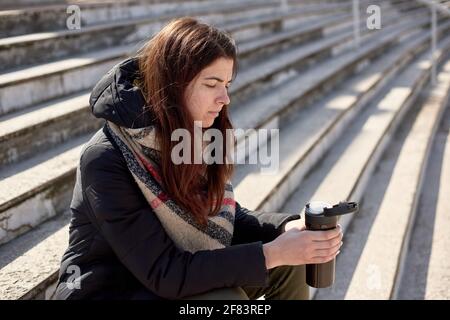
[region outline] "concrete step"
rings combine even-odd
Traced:
[[[292,27],[288,28],[285,33],[277,33],[270,35],[266,35],[240,45],[241,56],[240,61],[240,65],[245,66],[253,64],[271,57],[282,49],[314,39],[327,36],[331,34],[337,35],[339,34],[343,35],[349,33],[353,36],[354,28],[351,9],[349,7],[342,15],[336,14],[333,19],[333,15],[324,15],[320,17],[315,17],[310,21],[305,21],[296,18],[296,24]],[[404,16],[399,14],[398,9],[394,10],[390,2],[382,1],[378,3],[382,11],[385,12],[383,19],[384,26],[388,26]],[[367,33],[371,31],[366,26],[366,21],[360,21],[359,28],[361,33]],[[361,1],[361,14],[365,14],[365,7],[370,4],[370,1]],[[420,14],[425,15],[426,11],[422,9],[411,12],[412,15],[419,16]],[[298,33],[299,29],[306,31],[312,31],[316,30],[316,34],[312,33],[305,34],[300,37]],[[403,5],[411,8],[411,3],[408,2]],[[341,39],[343,46],[349,41]],[[264,50],[260,49],[265,42]],[[283,46],[279,46],[279,42],[283,42]],[[293,9],[288,12],[295,12]],[[276,43],[276,47],[272,44]],[[279,40],[275,42],[274,39]],[[252,56],[247,58],[250,54]]]
[[[113,65],[128,56],[134,53],[138,49],[138,44],[130,45],[116,47],[108,49],[80,55],[72,58],[57,61],[33,67],[27,67],[16,71],[5,73],[0,75],[0,115],[26,108],[30,106],[77,92],[86,89],[90,89],[107,70]],[[283,35],[287,32],[281,32],[278,38],[272,38],[270,42],[262,41],[253,45],[251,49],[255,52],[260,51],[266,46],[276,47],[278,45],[283,45]],[[296,34],[303,35],[316,32],[316,30],[307,29],[305,30],[296,30]],[[246,55],[248,59],[251,55],[244,48],[239,54]],[[324,22],[321,28],[325,29],[331,26]],[[293,35],[291,31],[288,31],[289,35]]]
[[[327,151],[327,157],[317,164],[315,168],[285,204],[282,210],[288,212],[293,210],[298,211],[302,210],[305,204],[312,200],[322,200],[333,203],[343,200],[360,201],[369,181],[370,177],[397,128],[416,101],[417,95],[429,79],[430,67],[429,59],[430,53],[429,51],[422,54],[391,82],[383,92],[347,127],[337,144]],[[330,299],[334,297],[341,297],[345,288],[354,276],[351,266],[356,264],[358,258],[354,259],[352,264],[348,261],[340,263],[340,259],[344,260],[352,253],[344,247],[337,261],[337,272],[339,276],[334,287],[326,289],[313,290],[313,294],[317,294],[317,299]],[[439,46],[438,59],[442,60],[446,56],[445,52],[450,48],[450,38],[446,38]],[[340,222],[345,231],[355,215],[351,214],[342,216]],[[344,239],[344,243],[353,244],[351,240]]]
[[[21,160],[33,155],[44,146],[48,148],[65,141],[71,137],[77,136],[98,127],[98,122],[89,120],[90,114],[88,102],[88,91],[64,99],[43,104],[32,109],[11,114],[0,118],[0,139],[2,143],[0,147],[1,154],[0,163],[7,165]],[[313,43],[273,57],[269,61],[255,65],[241,72],[230,90],[233,97],[234,105],[240,105],[239,100],[243,101],[247,97],[252,96],[266,89],[272,78],[276,78],[278,74],[288,73],[290,68],[309,63],[317,56],[321,56],[320,51],[328,51],[331,46],[341,46],[345,38],[350,37],[350,34],[342,35],[338,34],[326,40]],[[26,143],[32,136],[34,142],[32,146]]]
[[[263,92],[256,96],[251,97],[238,108],[231,108],[230,112],[232,119],[236,119],[235,123],[235,127],[244,129],[255,128],[262,128],[266,124],[271,122],[278,116],[286,112],[293,104],[304,106],[312,102],[314,98],[328,91],[341,81],[350,75],[361,66],[368,63],[373,59],[379,56],[387,49],[396,43],[402,35],[404,36],[413,30],[414,26],[421,23],[419,19],[415,21],[403,22],[398,25],[387,27],[381,32],[374,35],[368,35],[363,38],[363,45],[360,50],[348,52],[322,63],[315,68],[303,72],[299,75],[295,73],[289,77],[285,77],[284,82]],[[256,114],[254,110],[259,110]]]
[[[244,206],[260,210],[277,211],[302,180],[305,175],[320,159],[340,136],[342,132],[371,100],[380,94],[387,84],[397,73],[408,65],[418,52],[423,51],[429,36],[425,31],[420,34],[411,34],[409,38],[405,38],[403,43],[376,61],[347,82],[345,82],[343,87],[338,87],[335,93],[331,93],[323,99],[307,107],[302,106],[299,111],[289,113],[291,118],[287,125],[280,125],[280,169],[276,175],[263,175],[259,173],[261,167],[247,165],[238,167],[234,178],[234,184],[239,184],[235,191],[238,199],[245,198],[245,201],[241,201]],[[293,200],[298,205],[295,209],[285,207],[284,211],[299,212],[300,208],[297,201]],[[299,196],[293,196],[294,200]],[[281,121],[275,117],[276,121]]]
[[[224,26],[225,29],[233,34],[233,38],[237,41],[248,40],[262,36],[266,30],[271,28],[280,30],[291,29],[309,20],[313,21],[319,17],[331,13],[350,12],[350,1],[345,1],[340,3],[318,3],[304,4],[302,1],[291,6],[287,10],[282,7],[270,14],[259,15],[247,20],[239,19],[235,22],[231,22],[231,21]]]
[[[42,150],[46,150],[63,143],[69,140],[93,131],[101,126],[102,120],[93,117],[89,106],[89,92],[85,92],[51,102],[35,108],[13,114],[0,118],[0,163],[4,166],[10,165],[34,156]]]
[[[90,89],[98,80],[110,67],[124,58],[134,53],[138,48],[138,44],[117,47],[85,54],[33,67],[29,67],[19,70],[2,74],[0,76],[0,115],[5,114],[67,95],[87,89]],[[253,43],[251,49],[254,52],[263,50],[265,46],[271,45],[274,49],[277,45],[282,46],[285,39],[284,34],[292,35],[292,31],[285,31],[280,33],[278,37],[272,39],[272,42],[261,41],[257,44]],[[301,38],[305,33],[316,32],[316,30],[306,29],[303,34],[303,30],[296,31]],[[239,54],[249,57],[251,57],[244,49]],[[322,28],[327,28],[324,24]]]
[[[398,295],[399,284],[404,268],[404,258],[407,251],[412,226],[422,188],[424,173],[433,139],[450,93],[450,62],[447,62],[441,74],[438,85],[425,100],[411,128],[402,144],[400,152],[396,156],[396,161],[388,180],[389,182],[383,193],[376,196],[372,193],[369,197],[362,200],[364,204],[359,215],[365,215],[365,208],[376,211],[375,221],[371,221],[368,233],[364,232],[365,238],[363,250],[360,254],[358,264],[353,273],[352,279],[345,295],[345,299],[396,299]],[[362,228],[354,228],[353,233],[360,233]],[[374,198],[378,198],[375,203]]]
[[[0,5],[0,9],[3,10],[11,10],[20,8],[24,8],[31,7],[31,8],[36,7],[46,6],[66,4],[70,2],[70,0],[3,0]]]
[[[429,10],[430,12],[430,9],[428,5],[420,1],[421,0],[415,0],[417,1],[412,1],[414,2],[416,7],[419,8],[425,8]],[[402,9],[401,11],[405,12],[406,14],[408,10],[409,9]],[[440,16],[441,15],[438,9],[438,16]]]
[[[339,24],[337,30],[334,26],[329,26],[322,29],[323,38],[284,50],[283,52],[270,50],[265,50],[266,58],[249,64],[249,66],[258,66],[245,71],[241,72],[232,87],[233,101],[233,105],[240,105],[250,98],[253,99],[257,91],[272,89],[273,85],[282,81],[286,78],[292,77],[294,73],[302,72],[307,68],[327,59],[332,58],[343,52],[354,49],[353,42],[353,28],[349,23]],[[240,51],[242,55],[248,55],[246,49],[254,51],[255,42],[251,42],[240,45]],[[395,13],[391,15],[389,13],[384,17],[386,25],[394,24],[398,21],[398,17]],[[416,12],[410,19],[416,19],[425,25],[427,20],[420,16],[426,12],[422,10]],[[362,27],[365,23],[361,23],[362,28],[361,35],[365,36],[373,33]],[[258,42],[261,48],[263,44],[267,44],[267,39]],[[238,95],[233,93],[239,91]]]
[[[84,27],[78,30],[71,30],[65,29],[52,32],[34,33],[18,36],[5,38],[0,40],[0,70],[15,68],[27,65],[32,65],[96,50],[136,43],[145,40],[161,29],[169,21],[177,17],[188,15],[207,21],[212,21],[216,24],[225,24],[228,20],[240,17],[244,19],[249,16],[256,16],[264,7],[263,13],[276,13],[277,6],[274,6],[274,1],[269,1],[264,4],[260,1],[256,1],[239,3],[218,3],[204,2],[203,7],[198,8],[194,7],[190,9],[181,8],[176,12],[157,14],[150,10],[151,16],[125,20],[118,20],[96,25]]]
[[[39,5],[25,7],[21,6],[5,8],[5,6],[0,5],[0,38],[36,33],[57,31],[60,30],[68,30],[66,23],[68,17],[73,14],[73,11],[67,12],[69,5],[77,5],[80,10],[80,27],[83,29],[90,26],[108,23],[112,21],[123,21],[151,16],[156,17],[177,12],[189,15],[191,10],[205,9],[221,3],[217,1],[205,0],[192,0],[188,1],[176,0],[142,0],[100,1],[96,0],[94,1],[67,1],[68,3],[52,5],[43,3]],[[258,10],[264,12],[264,8],[275,7],[279,5],[274,1],[259,1],[260,5]],[[246,0],[242,1],[226,1],[230,4],[234,4],[246,2],[255,9],[257,8],[255,0]]]
[[[321,38],[332,30],[338,26],[343,24],[347,25],[348,20],[351,16],[347,13],[324,15],[316,17],[298,23],[298,25],[279,32],[254,38],[239,45],[240,58],[239,65],[243,67],[247,67],[271,57],[274,54],[300,44],[304,44]]]
[[[431,299],[446,300],[450,298],[450,262],[449,250],[450,246],[448,230],[450,230],[449,212],[450,212],[448,197],[450,193],[450,105],[447,105],[440,127],[437,132],[424,178],[424,182],[410,241],[404,265],[403,275],[399,287],[397,299],[418,300],[427,300]]]
[[[120,21],[105,23],[100,25],[85,27],[80,30],[63,30],[55,32],[37,33],[0,39],[0,70],[5,70],[33,64],[42,63],[95,50],[138,42],[146,39],[170,19],[178,15],[175,12],[170,14],[160,15],[126,21]],[[229,31],[237,41],[252,39],[286,29],[295,30],[302,29],[309,20],[327,14],[345,12],[351,15],[350,3],[346,2],[341,4],[326,4],[302,5],[291,7],[288,11],[271,6],[268,14],[257,14],[260,3],[251,5],[233,5],[227,4],[226,10],[214,7],[207,12],[197,9],[190,14],[196,16],[205,21],[225,29]],[[379,3],[384,13],[383,19],[394,11],[398,13],[398,9],[393,10],[389,2],[384,1]],[[295,41],[299,42],[294,32],[289,42]],[[366,0],[361,3],[362,9],[370,3],[370,1]],[[411,7],[412,3],[405,3],[404,6]],[[229,19],[236,22],[228,24]],[[250,14],[253,18],[247,19]]]
[[[54,62],[24,69],[0,75],[0,115],[27,108],[54,99],[63,97],[78,92],[92,88],[95,83],[116,63],[122,60],[127,54],[131,54],[136,50],[131,46],[123,46],[86,54],[77,57]]]
[[[64,5],[66,6],[70,4],[77,4],[82,5],[100,3],[107,3],[114,2],[119,3],[123,2],[127,3],[132,2],[136,2],[155,1],[153,0],[3,0],[0,6],[1,10],[21,9],[28,8],[32,9],[37,8],[48,7],[57,5],[61,6]],[[179,1],[177,0],[167,0],[167,2],[174,1]]]
[[[68,244],[70,212],[66,210],[64,213],[46,222],[24,235],[7,244],[0,247],[0,299],[5,300],[30,299],[48,299],[54,290],[50,285],[57,281],[59,267],[62,256]]]
[[[0,172],[0,244],[5,243],[37,226],[44,221],[66,210],[71,200],[76,169],[82,147],[92,133],[72,140],[58,147],[42,153],[13,167],[2,168]]]

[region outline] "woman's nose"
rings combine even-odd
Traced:
[[[224,105],[226,105],[230,104],[230,100],[227,89],[225,87],[224,89],[221,93],[217,100],[218,100],[218,102]]]

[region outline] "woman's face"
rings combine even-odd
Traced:
[[[188,111],[189,111],[194,121],[201,121],[201,127],[206,128],[210,127],[224,106],[230,104],[230,99],[228,95],[228,88],[231,82],[233,69],[233,60],[224,58],[218,58],[211,64],[200,72],[188,85],[185,90],[184,97]]]

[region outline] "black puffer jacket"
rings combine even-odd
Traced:
[[[237,204],[235,224],[232,246],[222,249],[210,251],[201,251],[194,254],[178,249],[168,236],[129,172],[121,154],[104,128],[98,131],[83,148],[80,158],[72,200],[69,245],[62,259],[55,299],[131,299],[135,298],[158,299],[175,299],[204,292],[215,288],[237,286],[265,286],[267,279],[267,272],[261,244],[270,241],[280,234],[281,224],[289,220],[298,219],[298,215],[251,212]],[[138,70],[136,59],[129,59],[116,66],[101,79],[92,92],[90,101],[93,113],[97,117],[111,121],[121,126],[136,128],[150,125],[150,115],[142,113],[144,102],[141,92],[132,84]]]

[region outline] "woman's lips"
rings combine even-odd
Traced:
[[[208,113],[212,116],[217,117],[219,114],[219,112],[209,111]]]

